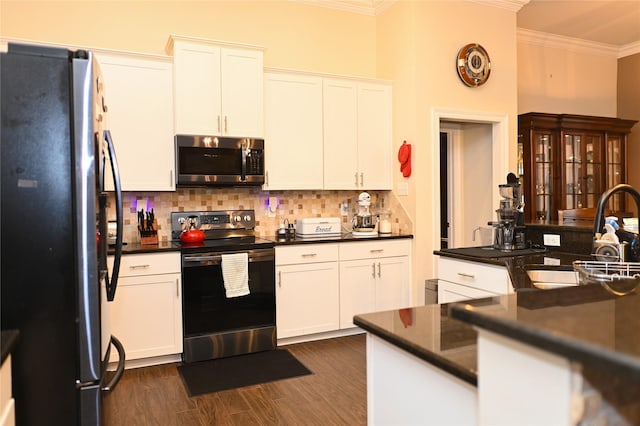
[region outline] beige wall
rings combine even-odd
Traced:
[[[18,38],[62,44],[159,54],[165,54],[164,48],[170,34],[176,34],[257,45],[265,47],[265,66],[288,68],[366,77],[376,77],[375,17],[310,6],[282,0],[274,1],[31,1],[13,1],[1,0],[0,5],[0,37]]]
[[[433,144],[438,144],[440,140],[432,140],[433,127],[440,124],[431,122],[433,109],[447,109],[508,115],[510,144],[509,151],[510,164],[515,167],[517,120],[516,39],[516,12],[471,2],[433,1],[422,2],[402,2],[396,3],[377,18],[378,62],[379,75],[394,81],[394,145],[398,145],[404,140],[413,145],[413,175],[409,178],[403,178],[394,173],[396,184],[406,181],[409,185],[409,196],[398,198],[414,221],[415,247],[415,282],[423,286],[424,280],[436,276],[435,260],[431,253],[438,248],[439,235],[434,231],[439,223],[439,205],[432,202],[433,170],[438,167],[438,158],[433,158]],[[477,88],[468,88],[461,83],[454,68],[458,49],[470,42],[480,43],[488,50],[492,64],[491,76],[486,84]]]
[[[517,51],[518,77],[518,113],[536,112],[582,114],[586,115],[616,117],[616,101],[617,59],[614,55],[598,53],[568,48],[564,49],[519,41]]]
[[[618,59],[618,76],[617,99],[618,117],[626,119],[640,120],[640,53]],[[636,123],[632,129],[629,140],[628,156],[629,160],[628,171],[628,181],[632,186],[640,191],[640,123]]]

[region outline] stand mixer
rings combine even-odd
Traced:
[[[510,174],[507,178],[509,183],[499,185],[499,191],[502,198],[500,201],[500,208],[496,210],[498,222],[489,222],[494,228],[494,241],[493,248],[502,251],[508,251],[526,248],[526,245],[523,228],[523,208],[520,185],[514,175]]]
[[[366,192],[361,192],[358,197],[358,213],[352,218],[352,224],[353,228],[352,233],[353,236],[377,236],[376,223],[375,216],[370,213],[371,196]]]

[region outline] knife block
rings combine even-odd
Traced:
[[[158,243],[157,224],[157,220],[154,219],[153,226],[151,230],[147,230],[143,229],[138,225],[138,229],[140,236],[140,245],[157,245]]]

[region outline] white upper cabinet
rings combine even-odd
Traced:
[[[324,123],[324,154],[325,158],[324,173],[324,189],[360,189],[357,161],[358,157],[358,135],[357,96],[357,83],[353,81],[334,79],[324,79],[323,91],[324,101],[323,105]]]
[[[392,169],[393,165],[392,146],[392,94],[390,85],[358,83],[358,170],[360,181],[360,189],[385,189],[389,190],[393,189],[393,180]]]
[[[102,52],[98,51],[96,55],[104,77],[105,85],[105,98],[108,109],[107,124],[113,137],[123,191],[175,191],[174,176],[174,131],[173,126],[172,65],[169,58],[119,53]],[[112,183],[107,180],[107,188],[112,189]]]
[[[263,188],[268,190],[321,189],[323,184],[323,139],[322,116],[322,78],[315,76],[269,72],[265,76],[265,139],[266,151],[265,158],[266,182]]]
[[[177,134],[209,135],[262,138],[264,134],[263,52],[260,48],[238,47],[214,43],[204,40],[171,36],[167,50],[174,55],[174,82],[175,128]]]
[[[392,109],[391,86],[386,84],[370,83],[338,79],[324,79],[324,86],[324,183],[324,189],[392,190]]]

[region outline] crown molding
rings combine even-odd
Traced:
[[[640,53],[640,41],[636,41],[636,42],[631,43],[621,46],[619,50],[618,57],[619,58],[629,56]]]
[[[510,11],[517,12],[524,6],[530,2],[530,0],[467,0],[472,2],[482,4],[488,6],[495,7],[508,10]]]
[[[602,56],[607,56],[617,58],[620,50],[617,46],[608,44],[595,42],[564,36],[520,28],[517,28],[517,38],[519,42],[546,47],[566,50]]]

